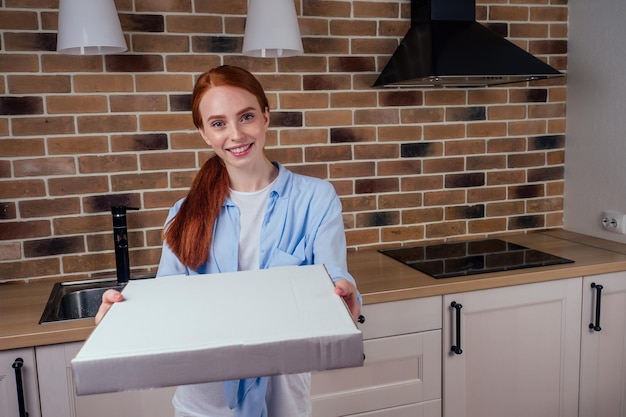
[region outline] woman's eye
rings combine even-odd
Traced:
[[[211,126],[217,128],[225,126],[223,125],[225,124],[221,121],[215,121],[211,123]]]
[[[254,115],[250,113],[249,113],[242,115],[242,120],[245,121],[246,121],[250,120],[254,118]]]

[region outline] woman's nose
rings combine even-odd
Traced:
[[[231,124],[231,131],[230,133],[231,139],[235,140],[240,139],[244,137],[244,135],[241,128],[242,127],[237,124]]]

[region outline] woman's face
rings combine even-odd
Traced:
[[[269,122],[269,113],[267,109],[261,109],[256,97],[245,89],[227,86],[220,86],[209,89],[200,100],[199,109],[202,119],[202,128],[198,129],[206,143],[213,148],[216,154],[225,162],[226,166],[241,167],[260,161],[265,158],[263,149],[265,145],[265,137]]]

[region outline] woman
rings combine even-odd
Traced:
[[[192,96],[192,115],[194,124],[204,140],[216,153],[206,162],[197,175],[186,198],[177,202],[170,211],[164,233],[164,245],[157,276],[205,274],[269,268],[274,266],[324,264],[335,285],[335,293],[343,298],[355,320],[360,314],[360,298],[353,279],[347,271],[345,238],[340,202],[331,184],[325,181],[292,173],[279,164],[270,162],[264,151],[266,133],[269,126],[269,104],[261,85],[253,75],[244,69],[232,66],[221,66],[202,74],[197,81]],[[258,407],[258,400],[232,397],[243,386],[231,383],[209,383],[178,387],[173,402],[179,416],[209,417],[246,416],[245,406]],[[257,415],[275,417],[304,417],[310,415],[310,373],[238,381],[254,392],[264,394],[262,408]],[[110,291],[105,294],[96,322],[100,320],[113,303],[124,299],[119,292]]]

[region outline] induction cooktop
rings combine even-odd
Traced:
[[[476,240],[387,249],[380,249],[379,252],[406,264],[437,279],[535,267],[559,264],[573,263],[574,261],[529,248],[499,239],[482,239]]]

